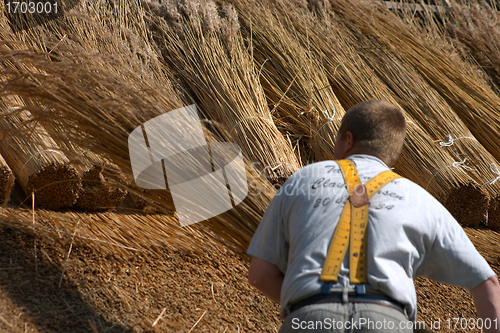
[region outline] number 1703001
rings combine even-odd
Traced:
[[[8,14],[58,14],[58,2],[46,2],[38,1],[40,2],[30,1],[5,1],[5,9]]]

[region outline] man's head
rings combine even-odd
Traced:
[[[390,167],[394,165],[402,149],[406,130],[406,121],[401,111],[396,107],[388,102],[376,100],[370,100],[356,105],[347,111],[342,120],[340,128],[337,134],[334,153],[336,159],[342,159],[354,154],[366,154],[375,156],[379,158]]]

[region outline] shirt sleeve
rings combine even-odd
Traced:
[[[439,282],[451,285],[461,286],[469,290],[474,288],[495,274],[484,258],[476,249],[462,228],[447,210],[437,222],[435,239],[421,266],[417,269],[417,274]]]
[[[286,239],[284,228],[283,199],[279,191],[272,200],[269,205],[253,237],[247,250],[247,254],[257,257],[270,263],[275,264],[284,275],[287,269],[288,249],[288,243]]]

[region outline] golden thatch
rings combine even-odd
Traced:
[[[165,61],[189,90],[202,108],[206,117],[221,124],[218,128],[226,141],[234,141],[239,144],[245,156],[261,170],[275,179],[286,178],[302,166],[297,159],[289,142],[277,129],[267,104],[263,90],[259,83],[258,73],[251,56],[246,49],[239,31],[238,19],[233,7],[226,5],[218,8],[214,1],[203,1],[199,3],[188,1],[172,2],[169,11],[164,13],[163,17],[157,17],[153,27],[158,32],[157,43],[162,50]],[[223,13],[223,18],[217,12]]]
[[[0,151],[8,166],[0,158],[0,167],[12,168],[28,197],[35,191],[35,207],[45,203],[51,209],[75,204],[84,209],[119,207],[126,190],[149,210],[133,209],[130,200],[114,212],[91,214],[7,208],[0,211],[0,223],[50,239],[63,238],[94,245],[102,251],[124,255],[132,251],[154,252],[165,244],[208,252],[215,241],[242,255],[276,189],[263,175],[282,181],[303,164],[332,157],[333,142],[343,111],[367,99],[384,99],[403,109],[408,123],[406,143],[395,169],[439,198],[465,226],[488,222],[489,228],[500,229],[499,172],[499,129],[498,61],[495,54],[500,34],[494,25],[499,16],[478,3],[467,8],[453,2],[452,20],[447,18],[435,21],[431,13],[419,15],[432,24],[426,28],[407,16],[402,18],[379,3],[359,1],[240,1],[218,2],[203,0],[125,2],[84,0],[60,18],[40,24],[29,17],[18,17],[14,23],[32,28],[10,31],[5,17],[1,16],[0,77],[2,105],[0,127],[3,136]],[[234,209],[204,222],[181,229],[169,189],[144,191],[134,184],[127,139],[132,130],[151,119],[194,102],[202,113],[206,142],[236,141],[244,152],[249,189],[249,196]],[[58,188],[42,196],[44,190],[55,184],[76,184],[72,191],[80,195],[69,203],[57,201],[70,198]],[[469,229],[469,236],[490,246],[497,239]],[[49,173],[45,186],[34,182],[41,171]],[[57,181],[58,168],[69,172]],[[432,287],[424,286],[420,290],[431,294]],[[186,156],[194,165],[197,156]],[[187,124],[185,132],[195,131]]]

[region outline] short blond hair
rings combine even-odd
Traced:
[[[371,100],[357,104],[348,110],[342,119],[338,134],[341,139],[345,138],[349,130],[353,135],[355,147],[367,149],[372,152],[389,166],[393,166],[400,154],[403,146],[406,130],[406,120],[401,110],[397,107],[387,102],[378,100]]]

